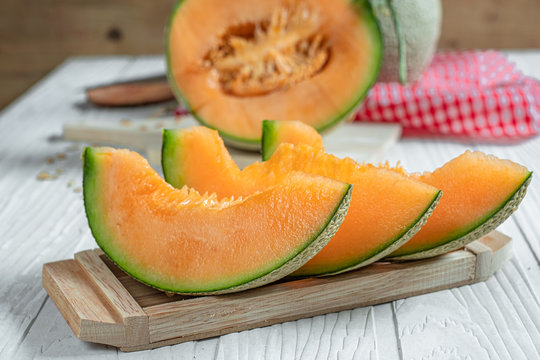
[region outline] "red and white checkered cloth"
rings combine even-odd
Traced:
[[[536,135],[540,129],[540,82],[523,75],[503,54],[495,51],[463,52],[438,53],[420,79],[415,83],[404,85],[397,83],[377,83],[371,90],[356,116],[354,121],[361,121],[399,123],[403,126],[403,135],[424,136],[428,135],[476,138],[487,140],[516,140]]]

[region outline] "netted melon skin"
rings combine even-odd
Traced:
[[[382,30],[384,47],[382,67],[377,80],[379,82],[395,82],[410,83],[418,80],[426,66],[430,63],[436,50],[441,31],[442,15],[440,0],[371,0],[373,9]]]
[[[502,207],[486,221],[482,224],[463,236],[434,248],[429,249],[415,253],[391,257],[385,258],[392,261],[400,261],[415,260],[429,258],[447,253],[461,248],[494,230],[515,212],[525,195],[532,178],[532,173],[514,194],[509,199],[506,204]]]

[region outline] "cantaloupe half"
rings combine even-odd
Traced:
[[[241,170],[234,163],[217,132],[203,127],[196,127],[182,130],[165,130],[163,136],[162,164],[166,180],[177,188],[187,185],[203,192],[215,192],[219,197],[245,196],[272,186],[292,171],[296,170],[326,176],[352,184],[353,188],[351,203],[347,217],[335,236],[322,251],[292,275],[298,276],[335,274],[365,266],[391,253],[414,235],[425,222],[438,202],[440,191],[434,187],[409,178],[396,172],[367,165],[359,165],[351,159],[341,159],[306,145],[295,146],[283,143],[269,161],[261,163],[255,163]]]
[[[507,219],[517,208],[524,196],[533,173],[517,163],[476,152],[467,152],[450,161],[432,173],[413,174],[409,176],[443,190],[443,195],[437,207],[425,225],[413,238],[390,255],[389,258],[399,260],[420,259],[434,256],[458,249],[488,233]],[[298,127],[288,133],[290,129],[279,121],[267,121],[263,129],[269,135],[263,134],[263,138],[267,138],[267,143],[263,149],[263,158],[271,158],[273,149],[277,148],[282,140],[297,144],[307,143],[318,146],[323,139],[312,129]],[[400,167],[397,171],[404,173]],[[306,134],[299,134],[302,130]]]
[[[267,0],[263,1],[245,0],[180,0],[172,13],[166,35],[166,53],[168,76],[172,88],[178,99],[186,105],[201,124],[218,130],[227,142],[243,147],[260,148],[261,125],[262,119],[294,119],[310,124],[319,131],[323,131],[346,119],[358,105],[376,79],[382,58],[382,37],[368,1],[360,0]]]
[[[424,258],[434,256],[458,249],[490,232],[502,223],[515,211],[526,194],[526,190],[532,178],[532,172],[517,163],[481,153],[468,151],[458,157],[448,162],[433,172],[411,175],[425,183],[432,185],[443,191],[443,196],[439,204],[426,224],[412,239],[390,255],[390,259],[407,260]]]
[[[201,195],[193,189],[176,189],[169,185],[150,167],[145,159],[133,152],[108,148],[86,148],[83,153],[84,169],[84,202],[89,225],[98,244],[111,259],[126,272],[140,281],[164,291],[189,294],[216,294],[238,291],[262,285],[288,275],[314,256],[331,238],[343,220],[349,204],[351,185],[327,178],[303,173],[292,173],[274,186],[238,199],[225,198],[218,201],[215,195]]]

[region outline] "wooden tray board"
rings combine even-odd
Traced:
[[[65,140],[80,141],[132,148],[146,152],[148,159],[152,165],[159,165],[161,160],[161,133],[163,128],[182,128],[199,125],[191,116],[183,116],[179,118],[171,117],[162,117],[124,121],[115,121],[110,119],[74,122],[65,124],[63,128],[63,136]],[[359,162],[379,162],[383,160],[384,153],[398,140],[401,134],[401,127],[396,124],[379,124],[357,123],[351,124],[347,123],[339,126],[324,135],[324,143],[326,151],[339,157],[348,156]],[[232,157],[241,168],[261,159],[260,153],[240,151],[233,148],[229,148]]]
[[[417,295],[483,281],[499,269],[511,256],[511,239],[500,232],[494,231],[460,250],[430,259],[398,263],[380,262],[359,270],[331,277],[287,280],[235,294],[193,297],[176,295],[171,296],[142,284],[128,276],[108,259],[100,249],[88,250],[75,254],[74,259],[48,263],[43,266],[43,285],[76,336],[82,340],[116,346],[125,351],[135,351],[217,336],[230,333],[318,315],[382,303]]]

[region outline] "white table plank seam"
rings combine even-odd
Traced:
[[[403,351],[401,341],[402,336],[401,335],[399,331],[399,322],[397,316],[397,310],[399,306],[400,300],[392,302],[392,303],[391,309],[392,307],[392,317],[394,324],[395,333],[397,341],[399,358],[400,360],[404,360]]]

